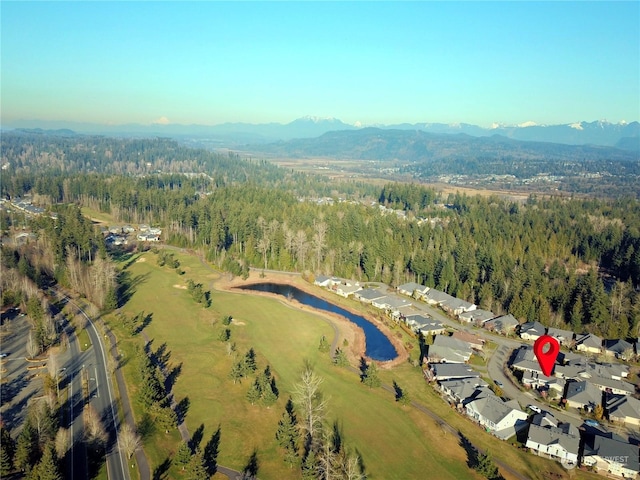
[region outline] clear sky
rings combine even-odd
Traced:
[[[4,125],[20,119],[64,120],[109,124],[165,122],[191,124],[288,122],[305,115],[339,118],[347,123],[464,122],[488,126],[495,122],[514,124],[530,121],[549,124],[606,119],[612,122],[640,120],[640,1],[604,2],[291,2],[1,2],[1,120]]]

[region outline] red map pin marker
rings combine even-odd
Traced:
[[[555,362],[559,352],[560,348],[558,341],[554,337],[547,335],[543,335],[536,340],[534,344],[534,353],[540,365],[545,376],[550,376]]]

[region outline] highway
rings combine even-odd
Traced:
[[[87,383],[87,392],[90,404],[102,420],[109,439],[105,459],[109,480],[129,480],[126,455],[120,447],[118,431],[119,422],[117,412],[117,405],[109,373],[105,346],[100,335],[91,319],[77,304],[57,291],[58,296],[63,296],[68,303],[72,304],[85,319],[87,323],[86,329],[91,342],[90,348],[83,352],[79,351],[77,339],[70,327],[66,325],[66,331],[70,341],[71,357],[70,364],[66,368],[65,373],[69,377],[70,399],[71,432],[74,439],[73,445],[85,445],[81,440],[83,431],[82,416],[83,401],[82,380],[83,375]],[[86,452],[73,451],[72,456],[72,478],[86,478]],[[80,472],[82,465],[78,459],[81,455],[84,460],[84,477]]]

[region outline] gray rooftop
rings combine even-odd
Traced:
[[[540,426],[535,424],[531,424],[529,429],[528,440],[530,440],[541,445],[551,445],[558,444],[563,447],[565,451],[578,455],[579,450],[580,437],[576,429],[575,435],[567,433],[561,428],[550,426]]]

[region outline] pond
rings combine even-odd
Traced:
[[[391,360],[397,357],[397,351],[390,341],[375,325],[359,315],[354,314],[323,299],[314,296],[292,286],[272,283],[259,283],[240,287],[244,290],[250,290],[263,292],[274,293],[288,298],[292,298],[303,304],[314,308],[341,315],[357,325],[363,329],[365,336],[365,354],[370,358],[379,361],[384,361]]]

